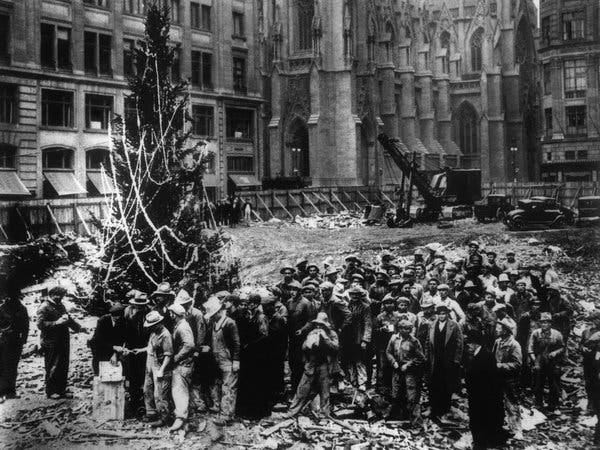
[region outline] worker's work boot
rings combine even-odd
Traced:
[[[176,418],[176,419],[172,425],[169,429],[170,432],[174,432],[179,430],[183,428],[185,424],[185,423],[182,419],[178,418]]]
[[[150,427],[153,428],[157,428],[162,427],[166,425],[166,421],[162,418],[158,418],[158,419],[154,421],[149,423]]]

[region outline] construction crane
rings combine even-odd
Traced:
[[[408,186],[406,204],[401,200],[395,217],[388,221],[388,226],[409,226],[412,222],[411,210],[413,185],[422,198],[422,206],[415,209],[415,219],[419,221],[434,221],[439,219],[444,207],[449,206],[466,205],[471,206],[477,200],[481,199],[481,171],[477,169],[455,169],[447,168],[434,175],[430,181],[428,176],[417,168],[414,154],[411,162],[408,155],[402,152],[399,140],[388,136],[382,133],[378,137],[379,142],[402,172],[404,178],[408,179]]]

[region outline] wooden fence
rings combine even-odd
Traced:
[[[15,241],[56,233],[73,232],[83,235],[92,234],[97,231],[93,218],[103,220],[110,216],[110,206],[105,198],[89,198],[87,199],[62,199],[0,202],[0,239]],[[397,198],[395,185],[385,185],[380,189],[374,186],[319,187],[291,190],[248,191],[240,193],[242,200],[247,201],[253,206],[255,218],[262,220],[268,220],[272,218],[290,219],[298,215],[333,213],[344,211],[362,211],[366,205],[380,202],[390,207],[395,206]],[[599,182],[568,182],[566,183],[496,183],[482,186],[482,194],[501,193],[512,195],[515,204],[518,199],[539,195],[555,197],[565,206],[575,206],[577,197],[600,194]]]

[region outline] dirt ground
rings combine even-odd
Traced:
[[[91,419],[91,375],[90,354],[86,346],[97,321],[73,305],[73,313],[89,332],[71,336],[70,386],[75,399],[59,401],[46,400],[43,390],[43,358],[33,351],[39,337],[34,323],[20,368],[18,384],[21,398],[0,405],[0,443],[6,448],[153,448],[361,448],[376,447],[421,449],[428,448],[463,448],[468,439],[466,421],[441,429],[426,419],[422,429],[409,431],[396,424],[369,423],[365,420],[344,420],[343,425],[305,418],[266,437],[260,433],[280,420],[282,407],[270,418],[258,423],[241,421],[223,429],[215,427],[207,416],[193,417],[188,434],[171,435],[165,430],[155,431],[136,421],[97,423]],[[509,233],[501,224],[478,224],[471,220],[462,220],[449,229],[439,229],[433,225],[422,225],[409,229],[391,229],[384,227],[337,229],[308,229],[284,224],[251,226],[225,230],[234,240],[234,253],[241,261],[243,284],[270,284],[278,281],[281,263],[292,262],[301,256],[321,264],[326,257],[332,256],[337,264],[342,264],[344,256],[354,252],[373,261],[382,249],[389,249],[401,257],[412,254],[413,249],[432,241],[444,244],[449,252],[460,254],[465,243],[473,238],[502,255],[510,247],[525,262],[535,264],[549,245],[557,258],[560,272],[564,275],[563,292],[578,310],[570,361],[563,374],[563,404],[560,415],[549,418],[525,432],[525,442],[511,444],[510,448],[531,448],[562,449],[587,447],[596,420],[584,414],[585,404],[579,359],[576,355],[576,340],[581,331],[584,310],[600,302],[598,232],[585,229],[574,229],[540,232]],[[39,298],[30,295],[25,302],[33,318],[39,304]],[[526,403],[525,421],[530,424],[539,416]],[[333,411],[346,412],[349,405],[338,405]],[[458,408],[464,417],[464,402],[458,402]]]

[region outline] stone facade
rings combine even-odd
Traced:
[[[143,0],[0,0],[0,126],[1,174],[7,172],[16,173],[33,197],[40,198],[57,195],[47,181],[47,172],[71,173],[86,192],[77,196],[94,195],[89,183],[89,173],[97,170],[90,152],[98,154],[109,149],[106,122],[97,119],[86,98],[109,99],[109,115],[126,113],[124,102],[127,93],[125,43],[140,40],[144,33]],[[173,45],[179,44],[179,70],[182,77],[191,78],[193,68],[198,74],[198,82],[190,86],[191,103],[190,113],[194,112],[193,105],[206,106],[202,124],[197,127],[192,139],[209,138],[216,143],[216,165],[206,175],[205,182],[212,196],[224,195],[231,186],[229,174],[243,174],[261,178],[262,118],[262,78],[258,70],[257,13],[255,2],[239,0],[161,0],[173,8],[171,38]],[[49,107],[45,99],[49,91],[67,92],[67,106]],[[192,61],[192,51],[208,55],[205,60]],[[91,57],[95,52],[96,73],[90,73]],[[64,151],[64,159],[44,154],[50,150],[56,155]],[[241,121],[231,122],[241,110]],[[6,195],[5,188],[0,181],[0,192]],[[65,116],[57,119],[57,110]]]
[[[600,27],[600,3],[593,1],[585,2],[569,0],[544,0],[540,6],[541,23],[539,47],[539,57],[541,78],[543,131],[541,138],[542,164],[542,179],[549,181],[598,181],[600,168]]]
[[[537,64],[534,37],[537,26],[537,11],[531,0],[276,0],[259,2],[259,38],[263,49],[262,69],[265,75],[265,91],[270,107],[265,112],[265,174],[269,177],[302,175],[316,185],[378,185],[398,182],[400,175],[388,156],[384,155],[376,139],[381,131],[400,138],[407,152],[413,152],[422,169],[435,170],[445,166],[481,168],[484,181],[525,180],[538,178],[540,157],[537,137],[539,105],[536,77]]]

